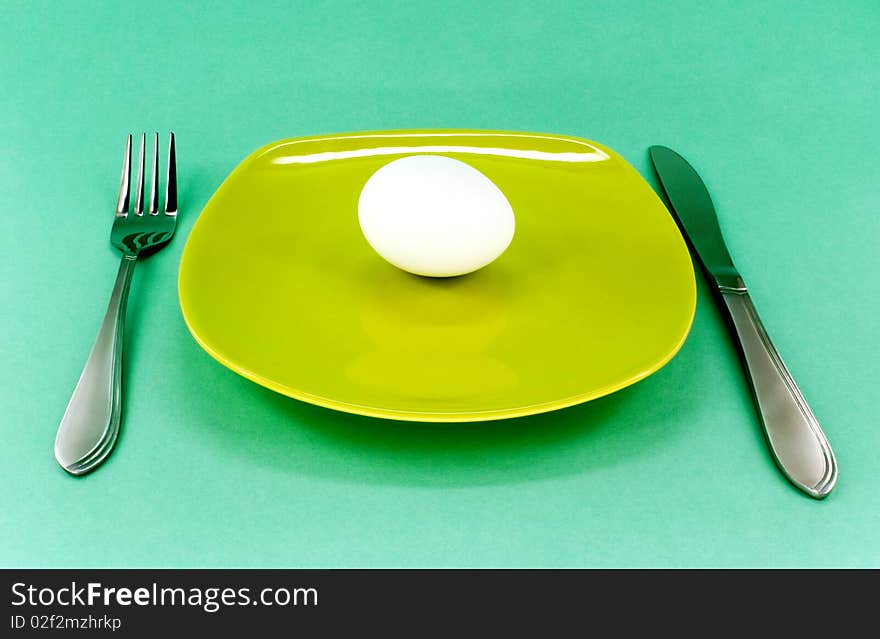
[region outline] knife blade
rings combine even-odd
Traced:
[[[735,266],[723,238],[714,205],[703,181],[695,170],[681,155],[665,146],[651,146],[649,154],[671,211],[697,260],[709,279],[711,289],[738,349],[768,445],[779,468],[794,485],[812,497],[819,499],[826,497],[836,485],[839,470],[833,451],[824,433],[771,340],[754,306],[745,283]]]

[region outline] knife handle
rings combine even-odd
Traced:
[[[837,464],[832,450],[823,432],[791,375],[771,341],[745,288],[729,289],[722,287],[719,291],[737,342],[768,444],[778,465],[789,480],[804,492],[817,499],[826,497],[834,487],[837,479]]]

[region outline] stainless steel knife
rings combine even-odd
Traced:
[[[836,484],[838,473],[835,457],[826,437],[770,339],[751,300],[745,283],[734,265],[723,239],[715,210],[707,189],[699,176],[687,161],[674,151],[664,146],[652,146],[648,151],[674,216],[710,282],[711,288],[739,350],[769,447],[780,469],[793,484],[814,498],[821,499],[828,495]]]

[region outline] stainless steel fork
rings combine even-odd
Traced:
[[[164,213],[158,211],[158,132],[154,136],[150,198],[146,215],[144,209],[144,183],[146,134],[141,136],[134,214],[129,210],[132,135],[127,138],[117,206],[111,232],[111,243],[123,254],[107,311],[90,354],[59,426],[54,449],[56,460],[65,470],[74,475],[85,474],[102,463],[113,449],[120,428],[122,408],[122,367],[124,323],[127,299],[136,261],[145,251],[158,249],[166,244],[175,231],[177,211],[177,185],[175,137],[170,133]]]

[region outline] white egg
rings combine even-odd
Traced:
[[[414,274],[438,277],[456,276],[472,272],[492,262],[506,250],[514,236],[515,218],[508,200],[498,187],[480,171],[466,163],[449,157],[434,155],[416,155],[401,158],[384,165],[369,178],[361,192],[358,205],[360,226],[368,242],[376,252],[393,265]]]

